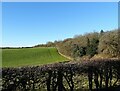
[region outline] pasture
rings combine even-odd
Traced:
[[[67,60],[67,59],[59,54],[56,48],[48,47],[39,47],[37,48],[26,48],[18,49],[20,48],[16,49],[3,49],[2,52],[2,67],[17,67],[26,66],[39,65],[53,63],[58,62],[62,62]]]

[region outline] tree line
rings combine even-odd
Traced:
[[[90,58],[95,57],[99,58],[103,58],[107,57],[105,58],[118,57],[120,54],[119,42],[120,44],[119,39],[119,30],[106,31],[102,30],[99,32],[97,32],[87,33],[83,35],[77,35],[73,37],[75,38],[69,38],[65,39],[62,41],[49,42],[45,44],[37,45],[34,47],[57,47],[58,50],[63,54],[70,57],[75,58]]]

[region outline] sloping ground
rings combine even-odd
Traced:
[[[3,58],[2,62],[2,66],[5,67],[16,67],[23,66],[36,65],[47,64],[49,63],[60,62],[68,60],[68,59],[62,56],[58,53],[56,48],[44,47],[41,47],[37,48],[31,48],[15,49],[3,49],[2,52],[2,60]]]
[[[60,49],[56,47],[59,54],[64,57],[70,60],[73,60],[73,58],[65,55],[60,52],[59,50]]]

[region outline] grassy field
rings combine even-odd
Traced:
[[[2,60],[3,58],[2,63],[2,67],[17,67],[24,66],[37,65],[46,64],[56,62],[61,62],[67,60],[67,59],[58,54],[57,49],[55,48],[25,48],[21,49],[3,49],[2,52]]]

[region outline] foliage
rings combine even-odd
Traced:
[[[50,41],[45,44],[39,44],[32,47],[55,47],[55,43],[54,43]]]
[[[97,55],[98,46],[99,40],[94,38],[93,38],[90,43],[87,47],[87,54],[91,56],[91,57],[95,55],[96,53]]]
[[[56,44],[60,52],[63,54],[74,58],[86,56],[90,56],[92,57],[97,54],[101,54],[112,55],[111,58],[114,57],[118,57],[120,53],[119,46],[119,40],[118,36],[119,36],[118,32],[119,30],[108,31],[104,32],[102,29],[99,34],[98,32],[89,33],[82,35],[78,35],[73,38],[69,38],[64,40],[57,44]]]
[[[86,56],[86,47],[81,47],[79,48],[80,52],[79,50],[80,53],[80,57],[84,56],[85,54]]]
[[[73,91],[74,89],[78,90],[82,89],[83,90],[88,89],[90,90],[95,89],[98,91],[98,89],[106,88],[107,89],[109,87],[115,87],[119,85],[120,85],[120,60],[116,59],[99,59],[97,60],[84,60],[84,61],[80,63],[76,62],[60,63],[44,65],[42,66],[38,66],[15,68],[3,68],[2,71],[2,86],[3,86],[2,90],[5,91],[7,90],[12,91],[23,91],[30,90],[39,89],[43,91],[61,91],[70,89],[70,91]]]
[[[116,30],[117,31],[112,31],[104,33],[104,35],[102,35],[101,39],[100,37],[99,47],[98,45],[99,51],[99,53],[110,54],[114,57],[115,55],[115,57],[118,56],[118,49],[119,51],[118,44],[119,46],[118,38],[119,40],[118,35],[118,31]]]

